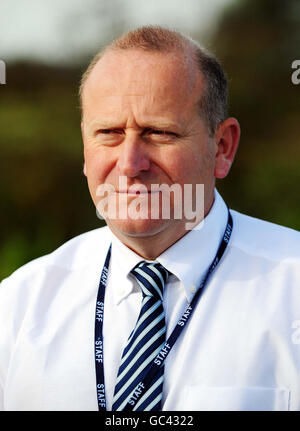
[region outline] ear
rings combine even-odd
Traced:
[[[80,125],[81,127],[81,133],[83,141],[84,141],[84,125],[82,120]]]
[[[216,150],[215,163],[215,169],[214,174],[216,178],[222,178],[226,177],[229,172],[237,150],[239,142],[240,136],[240,126],[238,122],[234,117],[228,118],[219,125],[215,135]]]
[[[81,131],[83,143],[84,143],[84,128],[83,121],[81,121]],[[85,161],[83,167],[83,172],[85,176],[87,176],[86,167]]]

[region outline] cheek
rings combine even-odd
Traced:
[[[105,179],[111,170],[112,170],[115,163],[114,158],[111,157],[111,153],[106,152],[102,149],[84,148],[84,157],[87,177],[90,184],[94,184],[98,185],[104,182]]]
[[[200,176],[202,163],[201,160],[201,154],[194,152],[189,148],[183,149],[177,149],[169,153],[164,155],[163,162],[164,169],[168,174],[174,183],[177,183],[181,184],[195,182],[196,178]]]
[[[207,183],[214,175],[214,154],[210,151],[190,151],[186,150],[186,151],[181,152],[180,156],[173,160],[173,171],[176,176],[177,182],[183,184],[192,184],[199,183],[197,184]]]

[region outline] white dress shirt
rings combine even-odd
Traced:
[[[233,233],[225,254],[205,289],[192,316],[166,360],[162,405],[163,410],[300,410],[300,233],[232,211]],[[123,348],[139,314],[142,294],[130,271],[142,258],[126,247],[105,227],[81,235],[67,242],[52,253],[26,264],[1,283],[0,294],[0,410],[97,410],[94,346],[95,307],[100,276],[109,245],[112,241],[112,253],[105,297],[104,320],[104,365],[107,407],[111,409],[113,393]],[[217,250],[227,222],[227,207],[216,190],[214,204],[204,221],[202,229],[192,230],[156,259],[172,273],[164,289],[164,303],[168,337],[191,300]]]

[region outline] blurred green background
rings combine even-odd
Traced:
[[[300,85],[292,85],[291,78],[293,60],[300,58],[300,2],[296,0],[242,0],[225,2],[204,35],[195,25],[196,15],[190,30],[187,22],[181,27],[179,19],[172,21],[172,9],[164,21],[144,18],[132,24],[124,1],[107,2],[99,0],[89,12],[96,28],[94,44],[89,44],[69,61],[48,62],[44,60],[33,60],[26,56],[7,62],[7,85],[0,85],[0,137],[1,159],[0,182],[1,216],[0,280],[7,276],[18,267],[32,259],[50,252],[69,239],[81,233],[103,225],[96,215],[82,170],[83,164],[79,104],[77,94],[80,77],[92,55],[107,41],[138,24],[164,24],[189,34],[218,56],[228,75],[230,92],[230,114],[239,119],[242,131],[240,147],[230,175],[225,180],[217,182],[217,187],[231,207],[241,212],[300,230],[300,202],[298,188],[300,181],[300,120]],[[78,8],[77,13],[66,17],[67,21],[83,19]],[[174,4],[179,14],[184,3]],[[60,42],[66,47],[71,39],[66,38]],[[160,2],[156,2],[158,18],[160,15]],[[97,26],[97,20],[102,23],[106,26]],[[193,15],[202,11],[198,7]]]

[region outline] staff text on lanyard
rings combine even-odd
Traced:
[[[218,265],[224,253],[229,242],[233,227],[233,219],[228,208],[228,214],[227,225],[215,257],[210,265],[195,294],[192,301],[187,308],[177,323],[170,336],[158,354],[153,361],[145,371],[141,381],[133,392],[135,397],[130,396],[123,411],[132,411],[138,401],[150,386],[153,379],[158,370],[163,364],[170,351],[180,335],[182,331],[192,314],[198,301],[201,296],[210,277]],[[111,255],[111,244],[110,246],[105,261],[101,275],[97,297],[95,317],[95,358],[96,378],[98,407],[99,411],[106,411],[105,385],[104,378],[103,353],[103,328],[104,306],[104,298],[107,281],[109,264]]]

